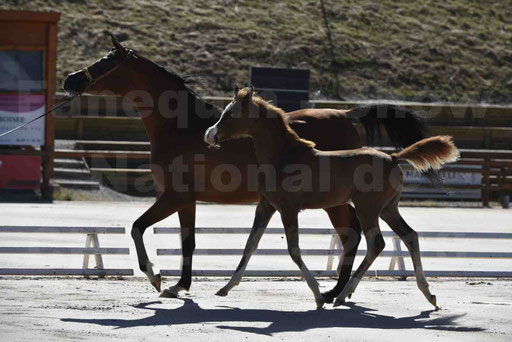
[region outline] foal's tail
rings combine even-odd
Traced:
[[[396,161],[407,161],[418,171],[423,172],[430,169],[437,170],[441,168],[443,164],[455,161],[459,158],[459,152],[455,145],[451,136],[435,136],[421,140],[411,145],[397,153],[394,153],[390,156]]]

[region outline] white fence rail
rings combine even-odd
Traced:
[[[104,234],[125,234],[125,228],[115,227],[63,227],[33,226],[0,226],[0,233],[86,234],[85,247],[0,247],[0,254],[35,254],[50,255],[54,254],[71,255],[83,255],[83,261],[82,268],[0,268],[0,275],[73,275],[92,276],[120,275],[127,276],[133,275],[133,269],[112,269],[104,268],[103,255],[129,255],[129,248],[121,248],[101,247],[98,236]],[[313,275],[329,277],[336,276],[337,271],[333,269],[334,260],[338,257],[338,267],[341,263],[342,248],[338,237],[334,230],[329,228],[301,228],[300,233],[304,235],[323,235],[331,237],[330,247],[325,249],[302,249],[303,255],[327,257],[327,266],[325,270],[313,270]],[[415,272],[406,269],[404,259],[409,257],[408,251],[402,249],[400,241],[393,232],[384,231],[384,237],[393,238],[393,250],[385,250],[380,256],[391,258],[389,268],[385,270],[371,270],[367,272],[367,276],[385,276],[402,277],[413,276]],[[512,233],[446,232],[418,232],[420,239],[445,239],[512,240]],[[494,259],[512,259],[512,253],[507,252],[423,251],[421,256],[428,258]],[[425,270],[426,276],[443,277],[512,277],[512,272],[495,270],[496,271]],[[299,270],[248,270],[244,274],[249,277],[298,277],[302,275]],[[214,228],[198,227],[195,232],[199,234],[249,234],[251,228]],[[231,256],[243,254],[243,249],[220,249],[197,249],[194,254],[199,255]],[[192,275],[199,276],[231,276],[234,270],[195,270]],[[288,252],[284,249],[260,249],[254,254],[272,256],[287,256]],[[157,256],[181,256],[181,249],[157,249]],[[180,234],[181,228],[170,228],[154,227],[154,234]],[[181,274],[181,269],[165,269],[160,272],[166,276],[177,276]],[[284,235],[284,230],[280,228],[267,228],[266,234]],[[90,256],[94,256],[95,264],[94,268],[89,268]],[[365,255],[366,251],[360,249],[356,255]]]
[[[342,261],[342,246],[338,236],[334,230],[329,228],[300,228],[300,234],[311,235],[331,235],[330,249],[301,249],[302,254],[306,256],[328,256],[326,270],[317,270],[311,271],[317,276],[336,276],[338,272],[333,270],[333,263],[335,256],[339,259],[338,270]],[[403,277],[414,276],[414,271],[406,269],[404,259],[409,257],[409,252],[401,249],[401,241],[393,232],[383,231],[383,237],[393,238],[393,250],[385,250],[379,256],[392,258],[388,270],[371,270],[367,272],[366,276],[384,276]],[[453,239],[512,240],[512,233],[449,232],[418,232],[420,239]],[[506,252],[478,252],[456,251],[422,251],[421,255],[425,258],[497,259],[512,259],[512,253]],[[512,277],[512,271],[467,271],[455,270],[451,271],[439,270],[425,270],[425,275],[433,277]],[[300,270],[248,270],[243,274],[248,277],[278,277],[282,276],[295,277],[301,276]],[[248,228],[217,228],[201,227],[196,229],[196,233],[205,234],[247,234],[252,230]],[[243,255],[243,249],[220,249],[196,249],[193,255]],[[232,276],[233,270],[195,270],[192,275],[199,276]],[[279,256],[289,255],[286,249],[258,249],[254,255]],[[154,227],[154,234],[181,234],[181,228]],[[157,249],[157,256],[181,256],[181,249]],[[264,234],[275,234],[284,235],[284,228],[268,228]],[[177,276],[181,274],[179,269],[171,270],[161,270],[162,275]],[[357,255],[362,256],[366,255],[366,250],[358,250]]]
[[[0,233],[40,233],[47,234],[51,233],[56,234],[86,234],[85,247],[0,247],[0,254],[45,254],[84,255],[82,268],[0,268],[0,275],[71,275],[94,276],[119,275],[128,276],[133,275],[133,269],[108,269],[104,268],[103,259],[103,255],[129,255],[129,248],[121,248],[101,247],[98,236],[100,234],[125,234],[125,228],[115,227],[65,227],[43,226],[0,226]],[[89,268],[91,254],[95,259],[95,268]]]

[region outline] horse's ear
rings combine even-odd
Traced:
[[[247,96],[247,97],[252,98],[254,94],[254,86],[252,85],[249,86],[249,90]]]
[[[236,97],[238,94],[240,89],[238,85],[236,83],[234,86],[234,96]]]
[[[116,50],[121,53],[126,52],[126,50],[117,40],[113,34],[109,33],[110,37],[111,37],[112,43]]]

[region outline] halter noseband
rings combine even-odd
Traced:
[[[111,73],[121,66],[127,59],[135,57],[135,53],[133,49],[129,49],[127,53],[123,59],[115,66],[111,69],[100,75],[96,78],[94,78],[91,74],[89,70],[89,67],[82,69],[89,83],[89,87],[93,85],[99,80],[105,77],[109,74]]]

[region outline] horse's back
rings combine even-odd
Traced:
[[[353,149],[362,147],[360,135],[347,115],[345,110],[327,109],[317,109],[311,108],[294,111],[287,113],[287,118],[292,129],[302,138],[312,141],[316,143],[316,148],[320,150],[340,150]]]

